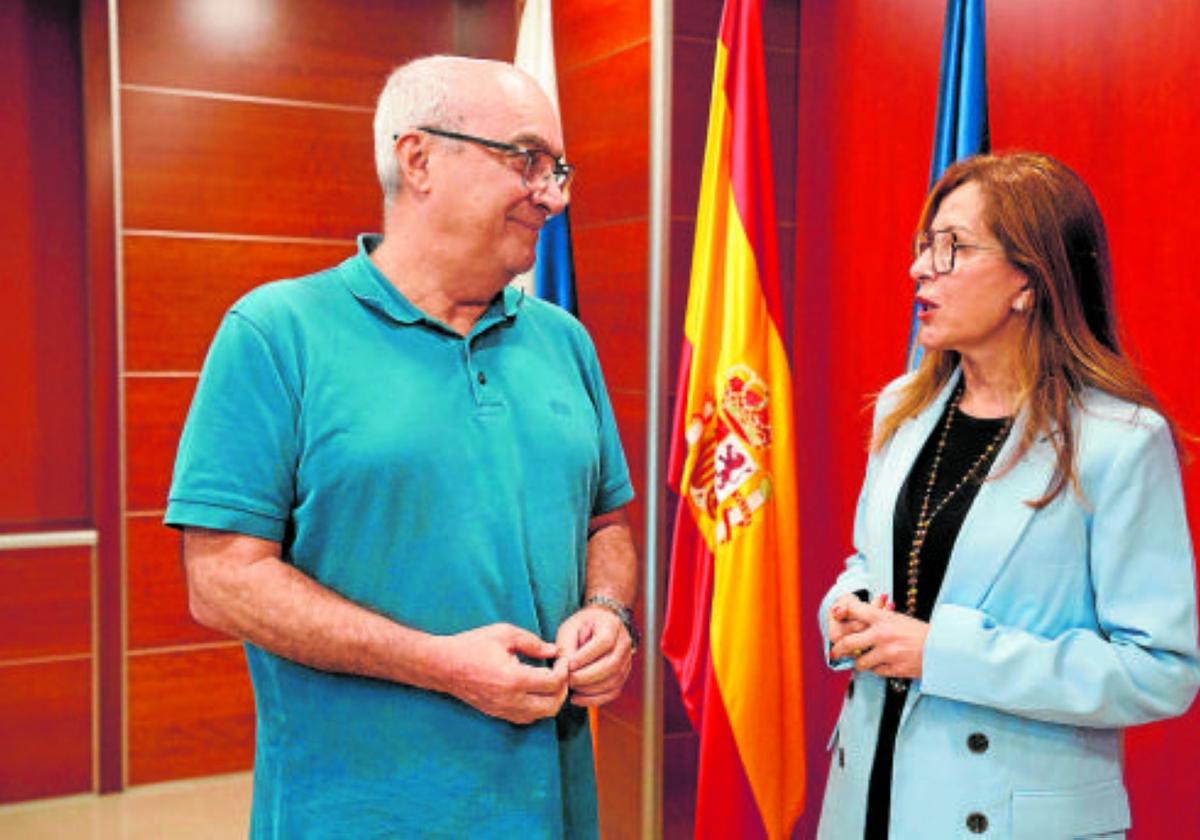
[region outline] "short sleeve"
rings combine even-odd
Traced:
[[[294,500],[297,453],[298,401],[293,376],[279,363],[280,355],[263,330],[235,309],[226,315],[209,351],[181,438],[164,522],[172,527],[193,526],[232,531],[278,542],[282,541]]]
[[[600,478],[597,495],[592,507],[591,515],[596,516],[612,511],[626,504],[634,498],[634,492],[610,401],[593,345],[585,333],[586,351],[585,355],[586,375],[597,415],[600,456]]]

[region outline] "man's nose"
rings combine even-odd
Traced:
[[[549,216],[560,214],[566,209],[570,199],[570,191],[569,187],[564,190],[553,177],[545,179],[542,185],[534,190],[532,196],[535,203],[544,208]]]

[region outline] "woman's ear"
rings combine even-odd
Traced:
[[[1021,290],[1014,300],[1012,307],[1013,311],[1020,313],[1028,312],[1032,307],[1033,303],[1033,291],[1028,285]]]

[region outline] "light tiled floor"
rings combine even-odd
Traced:
[[[202,779],[133,787],[121,793],[103,796],[89,795],[42,800],[0,807],[0,838],[7,840],[210,840],[234,840],[247,836],[252,787],[251,774],[244,773]]]

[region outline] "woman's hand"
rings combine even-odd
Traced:
[[[827,622],[827,635],[831,648],[829,657],[831,662],[842,657],[834,655],[833,650],[834,646],[847,635],[867,630],[867,625],[861,621],[849,617],[848,610],[850,604],[861,604],[865,603],[854,593],[846,593],[841,596],[831,605]],[[872,601],[872,605],[880,609],[886,608],[888,595],[882,593]]]
[[[923,650],[929,627],[927,623],[874,603],[866,604],[855,598],[850,600],[838,599],[831,610],[831,630],[834,618],[840,626],[853,629],[843,632],[836,640],[830,652],[831,659],[854,657],[856,670],[867,670],[884,677],[918,678],[922,675]]]

